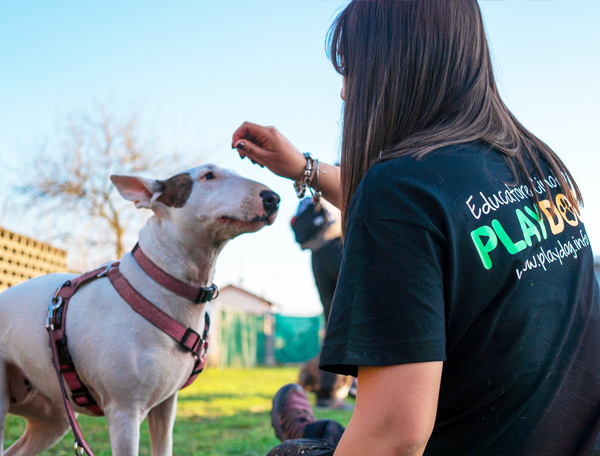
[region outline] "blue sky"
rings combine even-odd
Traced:
[[[198,159],[230,168],[273,187],[283,198],[278,222],[257,234],[238,238],[227,247],[218,262],[216,281],[221,286],[242,281],[244,287],[278,303],[287,314],[318,314],[320,307],[310,270],[310,255],[295,244],[288,224],[298,204],[290,183],[242,160],[229,150],[232,131],[245,120],[277,126],[301,151],[308,151],[325,161],[335,161],[339,152],[341,80],[325,57],[324,42],[327,29],[345,0],[239,0],[91,2],[53,1],[4,1],[0,2],[0,206],[11,197],[11,189],[23,170],[23,158],[43,139],[49,137],[65,115],[97,102],[142,108],[144,117],[156,121],[155,133],[165,151],[179,150],[193,165]],[[584,215],[593,247],[600,250],[600,181],[598,177],[600,118],[600,2],[592,1],[481,1],[500,89],[511,111],[561,156],[581,186],[586,202]],[[0,224],[12,230],[46,240],[44,228],[26,222],[15,209],[0,211]]]

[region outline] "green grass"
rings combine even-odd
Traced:
[[[229,369],[206,369],[194,384],[180,392],[174,434],[174,455],[217,456],[231,455],[240,456],[262,456],[279,443],[270,425],[271,400],[278,389],[283,385],[297,380],[298,368],[294,367],[283,368]],[[107,456],[111,455],[106,418],[80,416],[80,422],[84,435],[96,456]],[[5,447],[13,443],[23,432],[26,423],[18,417],[9,416],[6,424]],[[48,455],[72,455],[73,434],[69,433],[60,443],[43,454]],[[345,426],[348,422],[352,413],[340,411],[315,411],[316,419],[335,419]],[[144,422],[141,428],[140,455],[151,455],[147,427]]]

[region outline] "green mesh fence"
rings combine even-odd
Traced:
[[[285,363],[295,363],[307,361],[318,354],[320,348],[319,333],[322,323],[322,316],[310,317],[296,317],[277,315],[275,319],[275,357],[278,362]]]
[[[220,366],[253,367],[264,361],[265,356],[264,349],[264,316],[251,315],[241,312],[221,311],[221,339]],[[259,350],[262,351],[259,355]]]
[[[306,361],[318,354],[320,345],[319,334],[322,327],[322,316],[312,317],[294,317],[277,315],[273,316],[275,322],[274,335],[265,335],[265,317],[261,315],[253,315],[230,310],[222,310],[221,313],[219,365],[223,367],[252,367],[265,364],[268,355],[269,337],[274,337],[274,352],[275,360],[279,363],[298,363]]]

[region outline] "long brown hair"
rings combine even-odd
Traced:
[[[342,192],[342,226],[345,230],[349,203],[360,181],[375,162],[411,154],[419,159],[441,147],[480,140],[503,154],[517,181],[520,171],[528,179],[545,177],[541,162],[546,164],[564,189],[573,188],[573,193],[566,192],[572,205],[577,209],[582,202],[580,190],[565,165],[551,149],[523,126],[511,113],[501,99],[495,82],[490,55],[480,9],[476,0],[353,0],[339,15],[329,30],[328,39],[330,58],[336,70],[345,77],[345,99],[343,121],[341,168]],[[539,196],[534,192],[538,204]]]

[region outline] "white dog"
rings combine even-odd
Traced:
[[[102,278],[83,285],[70,301],[67,326],[68,345],[78,375],[106,416],[109,426],[112,454],[116,456],[133,456],[138,454],[140,425],[147,416],[153,456],[172,455],[172,433],[176,412],[177,392],[190,376],[196,358],[179,346],[173,339],[139,315],[121,298],[108,279]],[[125,199],[135,202],[135,207],[151,209],[154,213],[140,232],[139,245],[152,262],[175,278],[198,287],[211,286],[217,256],[227,241],[243,233],[254,232],[274,222],[280,198],[265,186],[213,165],[202,165],[163,181],[130,176],[111,176],[112,181]],[[70,429],[51,355],[45,324],[47,309],[58,286],[75,276],[66,274],[53,274],[33,279],[7,290],[0,295],[0,456],[36,455],[58,442]],[[174,294],[149,278],[129,252],[122,257],[119,268],[123,275],[139,293],[175,320],[201,334],[204,328],[204,306]],[[26,430],[19,440],[3,453],[5,417],[10,412],[27,420]],[[92,414],[87,410],[70,402],[76,413]]]

